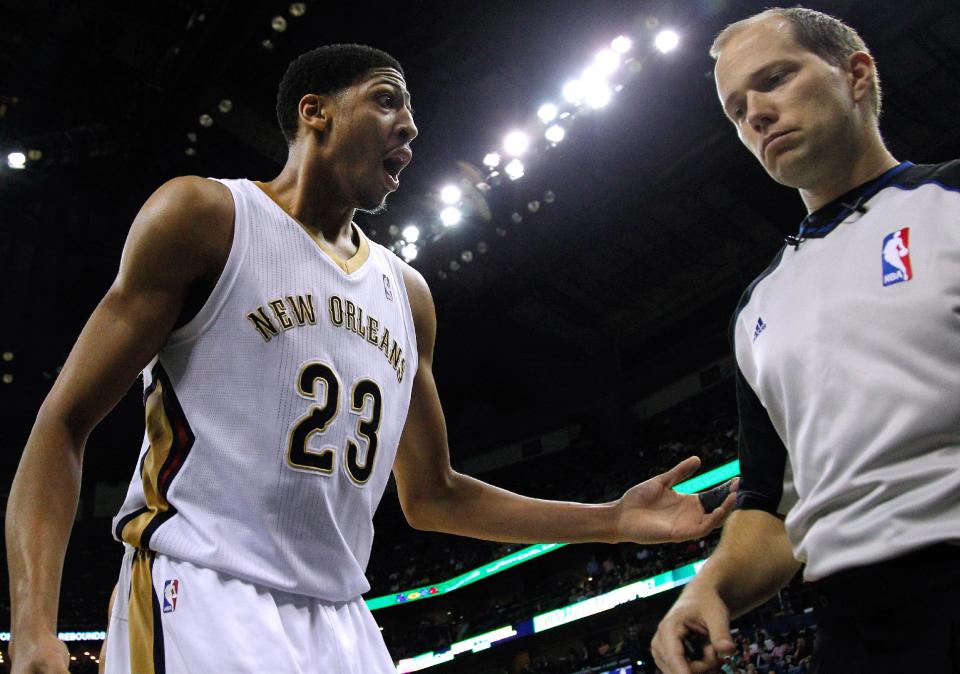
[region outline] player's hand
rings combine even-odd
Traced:
[[[676,542],[701,538],[720,525],[733,509],[738,480],[730,482],[730,492],[712,512],[706,512],[700,498],[693,494],[686,495],[675,492],[671,487],[692,476],[700,466],[699,458],[691,457],[676,465],[670,470],[633,487],[626,492],[617,503],[617,540],[647,544],[667,542]]]
[[[70,661],[69,651],[64,643],[51,633],[41,634],[43,635],[14,637],[10,645],[10,653],[12,661],[12,674],[68,674],[68,668]]]
[[[721,598],[712,589],[698,589],[694,592],[683,594],[661,621],[651,644],[652,653],[659,668],[666,674],[698,674],[715,670],[721,665],[721,658],[733,654],[735,646],[729,631],[729,612]]]

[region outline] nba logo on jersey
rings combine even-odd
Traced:
[[[163,602],[162,613],[169,613],[175,611],[177,602],[179,587],[179,582],[176,578],[172,580],[166,580],[164,584],[163,597]]]
[[[388,301],[393,301],[393,293],[391,287],[391,282],[389,277],[385,274],[381,277],[383,278],[384,292],[385,296]]]
[[[909,252],[909,227],[905,227],[890,234],[883,239],[882,252],[882,262],[883,286],[888,286],[893,284],[911,280],[912,276],[912,270]]]

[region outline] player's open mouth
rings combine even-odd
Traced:
[[[405,164],[402,159],[394,157],[395,158],[388,158],[383,161],[383,168],[387,185],[393,190],[397,189],[399,185],[399,175]]]

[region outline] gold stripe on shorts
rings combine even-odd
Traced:
[[[131,571],[129,606],[130,671],[136,674],[163,674],[165,670],[163,658],[163,640],[160,622],[159,605],[155,595],[152,578],[153,551],[138,549],[135,553]]]

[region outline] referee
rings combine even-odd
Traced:
[[[724,111],[744,143],[775,181],[798,189],[809,214],[770,265],[746,290],[731,322],[732,342],[737,364],[742,478],[737,508],[726,525],[720,546],[661,622],[652,646],[657,663],[666,674],[711,671],[734,649],[728,622],[774,595],[805,564],[804,578],[814,584],[818,637],[811,672],[960,673],[960,162],[921,166],[893,159],[879,132],[880,90],[874,62],[858,33],[834,18],[806,8],[771,9],[727,27],[714,41],[715,79]],[[702,655],[690,645],[703,642]]]

